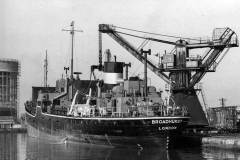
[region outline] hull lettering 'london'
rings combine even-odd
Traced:
[[[180,123],[183,121],[181,119],[173,120],[175,119],[171,120],[152,120],[152,124],[161,124],[172,123],[170,124],[176,123]]]
[[[160,127],[157,129],[162,130],[176,130],[178,128],[175,126],[168,126],[166,127]]]

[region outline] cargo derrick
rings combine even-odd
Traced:
[[[147,58],[147,67],[159,77],[163,79],[168,85],[171,81],[172,97],[177,105],[186,106],[191,117],[189,124],[192,126],[201,126],[208,125],[208,122],[198,98],[196,94],[196,90],[194,87],[203,77],[207,72],[214,72],[217,66],[226,54],[231,47],[238,47],[238,41],[237,36],[234,31],[229,28],[218,28],[214,29],[213,34],[211,40],[184,38],[174,36],[162,35],[161,36],[178,38],[174,42],[172,41],[141,36],[120,31],[116,30],[119,28],[124,30],[152,34],[152,33],[140,31],[104,24],[99,24],[99,45],[101,48],[99,48],[99,62],[101,62],[102,39],[101,33],[106,33],[142,63],[146,62],[145,61],[144,56],[141,54],[140,49],[136,49],[132,44],[125,39],[122,35],[125,35],[143,39],[145,39],[144,43],[147,41],[153,41],[167,44],[174,45],[174,49],[170,53],[166,53],[161,56],[162,61],[157,66]],[[202,48],[207,48],[207,50],[203,56],[196,56],[194,57],[190,56],[190,51],[194,49],[200,49]],[[101,66],[101,63],[98,65]]]

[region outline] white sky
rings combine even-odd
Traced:
[[[64,28],[67,29],[71,21],[74,20],[77,28],[84,30],[84,33],[77,33],[75,39],[75,67],[77,71],[84,72],[83,79],[87,79],[89,76],[91,64],[97,64],[98,60],[98,24],[103,23],[130,28],[165,34],[185,36],[186,37],[202,37],[211,36],[212,32],[215,27],[230,27],[238,34],[240,30],[240,0],[203,0],[199,1],[195,0],[184,0],[186,1],[173,0],[89,0],[0,0],[0,58],[13,58],[18,59],[21,63],[20,92],[20,105],[23,109],[23,102],[31,98],[31,87],[34,85],[43,85],[43,61],[46,48],[49,54],[49,81],[51,85],[55,85],[55,79],[60,78],[63,71],[63,67],[69,65],[70,56],[70,38],[69,33],[60,31]],[[240,72],[238,71],[240,67],[240,59],[239,48],[232,48],[217,69],[217,73],[208,73],[202,80],[209,106],[217,106],[219,103],[218,99],[222,97],[227,98],[227,105],[235,105],[240,104]],[[141,72],[142,68],[134,58],[106,35],[104,35],[103,47],[111,49],[112,53],[117,55],[121,61],[132,61],[134,66],[131,68],[130,73]],[[151,83],[157,85],[158,88],[164,88],[163,83],[151,73]],[[161,44],[149,44],[149,47],[155,46],[156,50],[163,51],[165,46]]]

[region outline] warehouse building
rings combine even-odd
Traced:
[[[210,117],[209,124],[210,122],[210,126],[218,129],[231,130],[239,130],[240,128],[240,106],[225,106],[223,107],[210,108],[208,112],[208,113]]]
[[[17,119],[18,115],[19,103],[19,84],[20,68],[20,64],[17,60],[11,59],[0,59],[0,128],[10,128]]]

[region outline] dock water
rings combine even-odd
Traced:
[[[202,140],[202,145],[205,147],[213,147],[227,149],[239,149],[240,151],[240,134],[235,135],[235,134],[233,135],[225,135],[227,136],[223,135],[219,136],[203,137]]]

